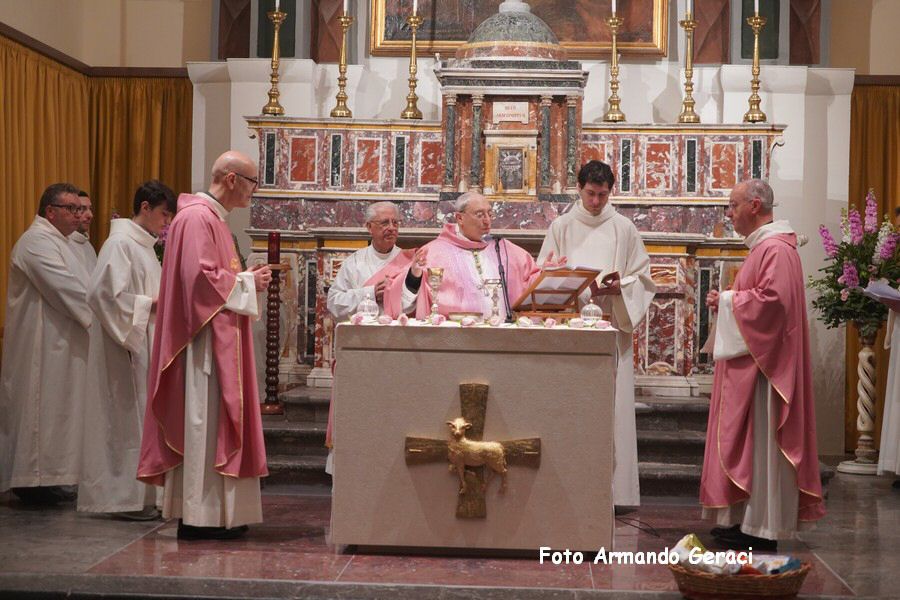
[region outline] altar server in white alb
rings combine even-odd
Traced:
[[[636,506],[640,504],[634,398],[633,332],[646,315],[656,290],[650,274],[650,261],[638,231],[630,219],[619,214],[608,201],[615,181],[613,173],[607,164],[594,160],[583,165],[578,174],[579,201],[569,211],[552,222],[542,246],[538,262],[553,254],[567,257],[570,265],[587,267],[599,270],[604,274],[617,273],[618,277],[606,285],[593,284],[581,300],[585,302],[591,294],[607,314],[611,314],[613,324],[617,329],[618,363],[616,381],[613,497],[616,506]]]
[[[86,270],[90,275],[97,263],[97,253],[90,241],[90,227],[93,219],[92,204],[90,197],[86,191],[81,190],[78,194],[78,200],[81,207],[81,211],[76,230],[68,237],[73,245],[74,252],[79,259],[81,259]]]
[[[93,331],[89,359],[90,378],[86,397],[82,478],[79,487],[77,507],[79,511],[114,513],[133,519],[151,519],[159,516],[156,506],[156,487],[136,480],[147,394],[147,380],[155,319],[155,307],[159,291],[161,267],[154,248],[161,232],[176,212],[176,199],[172,190],[157,180],[144,182],[137,190],[134,198],[132,219],[121,218],[111,221],[110,236],[104,244],[88,287],[88,301],[101,327]]]
[[[82,417],[92,314],[87,302],[85,286],[89,276],[68,238],[76,229],[81,211],[77,188],[70,184],[52,184],[43,192],[35,220],[13,247],[10,266],[0,382],[0,492],[12,488],[22,501],[40,503],[61,500],[57,486],[78,484],[81,463]]]

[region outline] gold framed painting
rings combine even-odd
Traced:
[[[546,22],[573,59],[590,59],[608,58],[611,42],[610,30],[605,20],[611,13],[611,0],[529,0],[532,12]],[[418,0],[418,10],[424,21],[417,32],[417,55],[429,56],[439,52],[446,56],[451,54],[466,41],[479,24],[497,12],[501,0]],[[625,20],[618,33],[617,43],[620,53],[665,56],[667,51],[667,38],[668,0],[617,0],[617,14]],[[400,56],[409,54],[411,42],[411,31],[405,19],[412,13],[413,0],[371,0],[370,54],[377,56]]]

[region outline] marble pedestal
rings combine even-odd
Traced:
[[[337,544],[484,549],[537,550],[540,546],[585,551],[611,547],[613,534],[612,474],[615,371],[615,331],[435,327],[355,326],[345,324],[337,327],[334,396],[335,467],[332,512],[332,540]],[[406,436],[448,439],[447,421],[460,416],[459,384],[474,382],[490,385],[485,418],[484,441],[541,438],[540,467],[509,466],[507,493],[500,495],[498,479],[486,489],[487,517],[483,519],[456,518],[458,481],[445,460],[428,464],[407,466],[403,453]]]

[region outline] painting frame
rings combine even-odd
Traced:
[[[388,31],[388,21],[397,21],[396,9],[398,4],[412,4],[412,0],[370,0],[370,30],[369,51],[372,56],[409,56],[411,43],[408,39],[393,39],[393,34]],[[622,39],[622,30],[616,44],[622,55],[641,55],[651,57],[666,57],[668,48],[668,0],[643,0],[652,3],[652,23],[639,40]],[[596,40],[576,41],[559,35],[562,44],[571,59],[608,59],[611,48],[610,40],[604,39],[609,29],[604,25]],[[420,34],[417,40],[417,56],[426,57],[439,53],[450,57],[467,40],[463,39],[430,39]],[[610,9],[602,7],[611,0],[570,0],[575,4],[587,10],[588,5],[597,12],[608,14]],[[444,4],[459,5],[463,0],[439,0]],[[619,5],[627,4],[629,0],[619,0]],[[422,29],[428,28],[428,18],[426,13],[426,21]],[[631,0],[638,3],[642,0]],[[599,4],[601,9],[596,11]]]

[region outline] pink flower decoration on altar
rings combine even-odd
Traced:
[[[838,252],[838,246],[827,227],[820,225],[819,231],[825,251],[827,257],[834,258]]]
[[[443,324],[446,320],[446,316],[439,314],[438,314],[431,318],[431,324],[434,326],[439,326]]]
[[[864,228],[866,233],[875,233],[878,229],[878,214],[877,216],[878,207],[875,198],[874,192],[871,188],[868,192],[866,199],[865,216],[865,224]]]
[[[478,322],[474,317],[470,316],[466,316],[461,319],[460,323],[461,327],[471,327],[475,326]]]
[[[358,313],[353,314],[350,319],[350,323],[354,325],[358,325],[362,324],[365,318],[363,314],[358,312]]]
[[[848,300],[849,296],[850,290],[845,288],[841,291],[840,296],[842,301],[845,302]]]
[[[849,262],[844,262],[843,267],[843,273],[837,280],[837,282],[849,288],[854,288],[859,286],[859,281],[858,272],[855,266]]]
[[[854,209],[850,211],[849,218],[849,224],[851,240],[852,244],[858,245],[862,242],[864,235],[862,220],[860,214],[857,210]]]
[[[551,317],[548,317],[544,322],[543,324],[545,328],[552,328],[556,326],[557,322],[556,320]]]
[[[379,324],[383,325],[387,325],[391,324],[392,320],[392,319],[389,315],[383,314],[378,316],[378,320],[377,318]]]
[[[399,324],[399,325],[403,326],[407,325],[409,321],[409,317],[405,314],[401,314],[398,318],[397,320]]]

